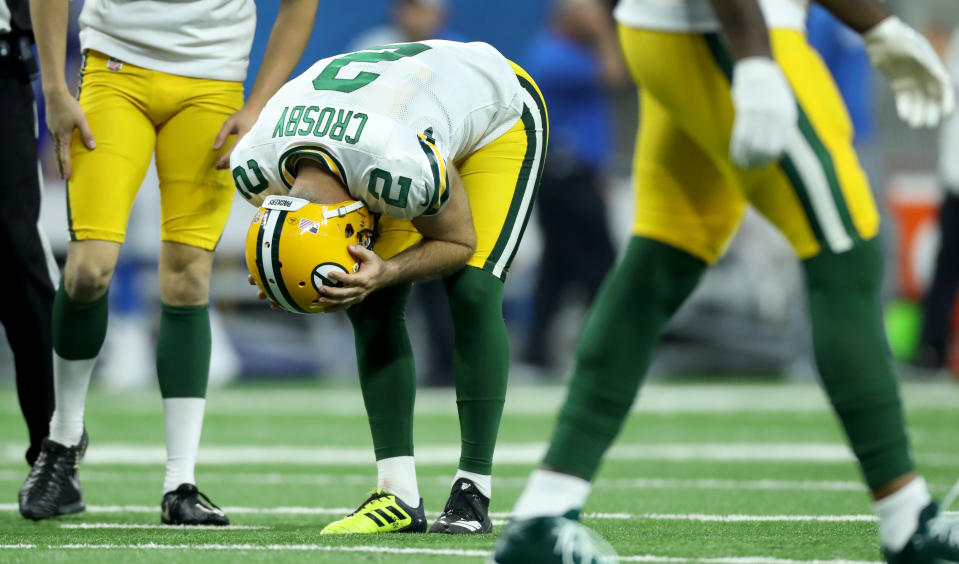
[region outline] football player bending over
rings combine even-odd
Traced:
[[[805,0],[761,0],[724,0],[620,0],[615,12],[626,57],[640,90],[641,122],[635,158],[636,212],[632,238],[620,263],[606,281],[582,333],[570,386],[542,467],[533,473],[495,552],[497,563],[591,563],[612,561],[576,521],[602,458],[629,413],[663,327],[723,251],[750,203],[776,225],[801,259],[808,291],[815,355],[822,381],[874,498],[881,543],[888,562],[959,562],[959,525],[945,521],[912,461],[897,384],[885,339],[879,305],[882,258],[876,237],[880,222],[865,178],[852,147],[852,128],[831,76],[804,38]],[[818,0],[863,37],[873,64],[888,78],[896,96],[899,116],[914,127],[933,127],[953,109],[954,95],[945,71],[927,41],[874,0]]]
[[[415,475],[412,438],[415,371],[404,311],[412,282],[443,275],[455,329],[454,374],[462,444],[459,465],[445,510],[429,530],[438,533],[484,533],[493,530],[488,516],[493,452],[506,391],[509,353],[502,307],[503,283],[528,221],[545,154],[548,128],[545,104],[532,79],[488,44],[428,41],[384,46],[322,60],[282,88],[265,107],[252,131],[240,141],[230,161],[238,190],[254,204],[267,200],[255,217],[247,242],[248,265],[263,294],[284,309],[300,313],[346,309],[355,332],[360,383],[371,429],[378,469],[378,486],[354,513],[325,527],[322,534],[425,532],[427,525]],[[374,252],[370,247],[371,213],[379,214]]]

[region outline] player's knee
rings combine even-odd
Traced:
[[[165,304],[177,306],[194,306],[207,304],[209,297],[209,270],[197,268],[186,268],[186,269],[169,274],[166,282],[163,286],[162,298]]]
[[[179,264],[176,268],[167,269],[161,276],[161,297],[164,303],[175,306],[194,306],[207,304],[209,297],[209,288],[210,268],[205,264],[194,263]]]
[[[883,270],[883,257],[879,242],[875,239],[857,243],[853,249],[838,254],[824,253],[805,261],[804,268],[808,287],[811,293],[821,292],[836,293],[869,293],[878,292],[881,282]]]
[[[447,287],[451,312],[455,320],[468,322],[489,315],[502,316],[502,282],[487,273],[478,271],[468,274],[472,277],[468,280],[462,279],[451,281]]]
[[[176,306],[194,306],[205,305],[209,300],[209,289],[213,255],[211,251],[178,243],[164,242],[161,252],[159,273],[161,298],[165,304]]]
[[[64,272],[64,288],[71,299],[81,302],[88,302],[96,300],[106,293],[114,270],[114,264],[106,264],[93,260],[85,260],[81,261],[68,261],[67,267]]]

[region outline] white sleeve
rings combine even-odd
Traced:
[[[234,183],[238,192],[253,206],[259,207],[268,196],[277,195],[288,195],[289,187],[282,182],[281,173],[276,164],[275,147],[271,143],[255,145],[256,137],[252,131],[238,142],[230,157],[231,172]]]
[[[449,183],[446,161],[435,145],[423,134],[412,135],[404,141],[393,145],[392,153],[384,158],[374,159],[362,176],[358,188],[360,193],[353,192],[354,197],[360,197],[375,211],[400,219],[412,219],[420,216],[437,214],[443,209],[449,198]]]

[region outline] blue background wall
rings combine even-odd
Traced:
[[[448,27],[466,39],[489,42],[510,58],[520,59],[529,38],[542,28],[549,10],[549,0],[449,0],[448,5]],[[320,6],[311,41],[294,75],[301,73],[315,61],[344,51],[347,44],[363,30],[388,22],[391,0],[319,0]],[[280,4],[279,0],[257,0],[257,31],[251,54],[251,65],[246,85],[248,92],[259,66],[268,36]]]

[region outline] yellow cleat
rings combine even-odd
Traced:
[[[427,525],[422,498],[418,507],[414,508],[404,503],[394,495],[382,489],[376,489],[370,493],[369,498],[356,510],[347,516],[328,525],[321,530],[320,535],[391,533],[426,533]]]

